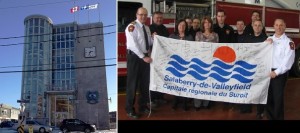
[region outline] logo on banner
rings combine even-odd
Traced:
[[[245,61],[241,60],[236,60],[236,56],[235,51],[231,48],[227,46],[222,46],[218,48],[217,48],[213,55],[214,59],[213,59],[212,63],[207,63],[198,58],[192,58],[191,61],[184,60],[183,58],[178,55],[175,54],[170,57],[171,59],[168,63],[166,70],[173,74],[174,76],[178,78],[182,78],[186,76],[186,75],[190,75],[194,78],[198,80],[205,80],[210,77],[222,83],[228,82],[231,79],[235,79],[241,83],[247,84],[253,81],[253,77],[252,77],[255,73],[255,68],[258,66],[255,64],[251,64]]]

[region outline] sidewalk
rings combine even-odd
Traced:
[[[92,133],[117,133],[117,129],[112,129],[108,130],[98,130]],[[62,131],[57,128],[53,129],[52,133],[62,133]],[[69,132],[72,133],[85,133],[83,132],[75,131],[73,132]]]

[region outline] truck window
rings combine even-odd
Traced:
[[[136,12],[138,8],[143,6],[142,3],[132,2],[118,2],[118,32],[124,32],[128,24],[136,19]]]

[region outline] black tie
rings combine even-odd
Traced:
[[[149,48],[149,45],[147,33],[144,25],[143,26],[143,30],[146,44],[146,50],[150,49]]]

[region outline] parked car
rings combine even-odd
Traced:
[[[29,131],[29,127],[32,127],[33,128],[33,132],[42,133],[47,133],[45,132],[51,133],[52,131],[52,127],[45,125],[43,125],[38,122],[34,120],[26,120],[26,123],[24,125],[24,131],[27,132]],[[18,131],[19,126],[20,125],[16,124],[13,126],[13,130],[14,129]]]
[[[11,127],[15,124],[11,121],[3,121],[2,123],[1,121],[0,128],[7,127]]]
[[[64,133],[72,131],[82,131],[86,133],[95,132],[96,130],[96,129],[95,125],[88,124],[78,119],[65,119],[61,122],[60,126],[60,130]]]

